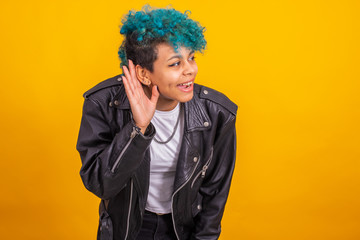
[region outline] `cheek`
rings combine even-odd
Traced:
[[[178,85],[176,84],[180,82],[178,81],[181,81],[182,74],[178,72],[170,72],[170,73],[166,75],[164,79],[166,83],[164,83],[170,86],[171,85]]]
[[[192,66],[192,67],[194,74],[197,74],[198,70],[198,67],[196,62],[194,61],[191,66]]]
[[[152,82],[156,85],[158,85],[159,89],[163,93],[170,91],[171,91],[172,88],[176,87],[178,82],[181,75],[180,75],[176,73],[166,73],[168,74],[163,74],[160,76],[155,80]]]
[[[194,69],[195,74],[197,74],[198,70],[198,68],[197,64],[195,64]]]

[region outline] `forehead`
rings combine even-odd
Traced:
[[[167,43],[161,43],[156,46],[157,54],[157,59],[162,60],[166,60],[169,58],[176,56],[180,57],[185,57],[192,53],[193,52],[191,49],[184,47],[181,46],[179,47],[175,50],[173,46]]]

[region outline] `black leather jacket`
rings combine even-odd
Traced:
[[[86,188],[97,196],[102,199],[100,206],[100,219],[98,233],[98,239],[135,239],[141,226],[148,192],[150,161],[149,146],[155,133],[155,128],[151,123],[143,135],[132,119],[130,107],[120,75],[104,81],[95,86],[84,94],[85,99],[83,109],[83,113],[77,146],[82,162],[80,174]],[[179,240],[196,239],[218,239],[221,229],[220,224],[228,194],[235,162],[236,145],[235,119],[237,106],[221,93],[206,87],[195,84],[193,99],[184,104],[185,115],[184,132],[181,148],[179,155],[172,199],[172,213],[176,235]]]

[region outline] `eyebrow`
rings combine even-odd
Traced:
[[[175,55],[171,57],[166,61],[169,61],[175,58],[182,58],[182,56],[180,55]]]
[[[178,55],[180,54],[176,55],[175,55],[169,58],[167,61],[169,61],[175,58],[180,58],[181,60],[182,56],[183,55]],[[194,53],[196,51],[192,50],[189,54],[190,55]]]

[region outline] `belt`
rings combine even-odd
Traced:
[[[159,215],[157,216],[169,215],[172,213],[157,213],[146,210],[145,209],[145,213]]]

